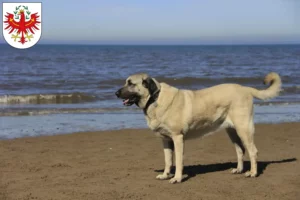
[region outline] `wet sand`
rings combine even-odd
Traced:
[[[0,200],[10,199],[27,200],[31,199],[52,200],[87,200],[144,199],[195,199],[199,200],[226,199],[234,200],[249,199],[273,199],[281,199],[295,200],[300,199],[300,123],[285,123],[283,124],[266,124],[256,125],[255,141],[259,151],[258,160],[259,176],[255,178],[245,178],[243,174],[237,175],[230,174],[230,169],[236,166],[236,155],[235,150],[228,137],[223,131],[207,137],[186,142],[185,157],[184,182],[173,185],[165,181],[155,180],[156,175],[162,171],[164,166],[163,153],[161,142],[148,129],[93,132],[88,132],[51,136],[44,136],[0,141]],[[249,169],[248,155],[245,159],[245,170]]]

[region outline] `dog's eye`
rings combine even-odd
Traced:
[[[130,79],[127,84],[129,85],[127,86],[133,86],[134,85],[131,81]]]

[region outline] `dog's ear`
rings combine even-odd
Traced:
[[[142,83],[144,87],[148,89],[151,96],[154,92],[156,92],[158,88],[157,87],[156,83],[154,81],[151,77],[147,77]]]

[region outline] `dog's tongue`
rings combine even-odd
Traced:
[[[129,102],[129,99],[125,99],[123,102],[124,106],[125,105]]]

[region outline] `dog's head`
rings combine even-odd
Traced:
[[[129,76],[126,80],[125,85],[121,88],[115,93],[118,98],[123,99],[123,104],[127,106],[131,106],[131,105],[135,104],[141,108],[144,108],[147,102],[151,95],[158,91],[160,87],[159,83],[153,78],[146,74],[136,74]]]

